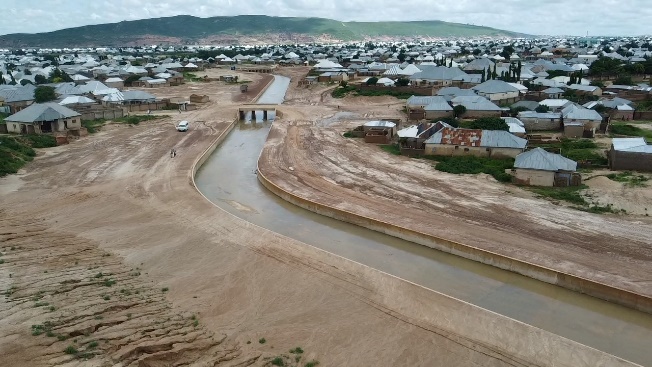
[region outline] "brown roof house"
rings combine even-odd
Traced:
[[[577,166],[576,162],[560,155],[548,152],[541,148],[536,148],[520,154],[515,159],[514,167],[511,171],[515,182],[521,184],[535,186],[559,186],[563,187],[570,186],[579,186],[581,183],[581,175],[576,172]]]
[[[8,117],[5,120],[7,127],[8,133],[29,134],[36,134],[60,132],[65,132],[69,130],[81,130],[81,115],[75,111],[55,103],[51,102],[41,104],[35,103]]]
[[[510,157],[514,158],[525,150],[527,144],[527,140],[516,136],[507,131],[502,131],[471,129],[461,129],[449,127],[445,127],[438,131],[425,141],[425,155],[441,155],[446,156],[469,155],[485,157],[503,158]]]

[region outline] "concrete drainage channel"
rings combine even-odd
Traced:
[[[197,186],[207,198],[226,211],[260,226],[445,294],[634,362],[645,365],[652,361],[652,350],[648,347],[652,337],[652,319],[651,315],[590,297],[490,266],[438,251],[313,213],[286,202],[269,191],[257,180],[256,173],[258,157],[264,145],[271,123],[261,119],[256,122],[241,122],[233,124],[233,129],[214,152],[202,157],[203,165],[196,175]],[[269,89],[278,92],[272,84]]]

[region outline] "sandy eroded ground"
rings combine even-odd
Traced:
[[[224,366],[269,365],[269,359],[300,345],[305,351],[302,361],[316,359],[326,366],[526,366],[526,361],[510,357],[510,353],[473,341],[472,333],[462,336],[436,327],[429,321],[442,316],[429,313],[435,294],[408,284],[399,286],[391,278],[275,234],[231,216],[209,203],[192,187],[190,172],[193,162],[226,127],[236,114],[237,86],[195,83],[153,92],[172,97],[197,92],[210,94],[212,101],[198,110],[134,126],[108,125],[101,132],[65,146],[45,150],[18,175],[0,179],[0,289],[0,366],[182,366]],[[304,173],[317,172],[313,166],[300,162],[313,143],[306,143],[310,134],[322,135],[336,145],[320,145],[337,161],[330,164],[322,153],[313,157],[344,174],[350,165],[333,148],[340,147],[356,160],[352,141],[340,141],[332,129],[295,128],[286,133],[283,128],[274,132],[275,142],[287,136],[298,145],[281,153]],[[393,191],[364,192],[351,174],[342,176],[343,191],[384,196]],[[387,167],[404,165],[416,177],[421,170],[412,163],[375,157]],[[174,123],[180,119],[192,121],[189,133],[175,132]],[[402,197],[409,197],[427,181],[422,180],[406,186]],[[361,184],[375,175],[391,175],[401,182],[397,174],[373,172],[358,176]],[[328,115],[329,108],[316,106],[306,116]],[[331,191],[336,186],[325,177],[314,176]],[[315,196],[307,184],[296,188]],[[491,316],[496,325],[511,321]],[[177,148],[177,158],[169,157],[171,147]],[[460,196],[465,205],[478,200]],[[412,310],[418,310],[424,316],[416,318]],[[497,186],[488,194],[499,196]],[[647,248],[641,247],[642,258],[647,255]],[[417,209],[420,200],[409,200]]]

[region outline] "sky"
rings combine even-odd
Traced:
[[[311,0],[1,0],[3,13],[0,29],[0,34],[46,32],[70,27],[186,14],[202,17],[252,14],[261,14],[274,16],[319,17],[347,21],[379,21],[438,20],[479,25],[536,35],[605,35],[640,35],[651,34],[652,7],[649,0],[593,0],[589,1],[567,0]]]

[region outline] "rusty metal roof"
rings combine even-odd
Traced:
[[[481,146],[481,142],[483,130],[475,129],[464,129],[444,128],[437,133],[441,133],[441,139],[439,144],[453,145],[466,146],[472,146],[477,147]]]

